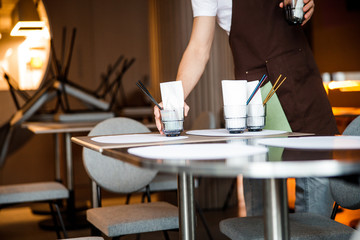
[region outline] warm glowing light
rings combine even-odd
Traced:
[[[41,69],[43,65],[43,61],[41,57],[31,57],[30,62],[30,67],[33,69]]]
[[[23,43],[19,45],[18,50],[18,69],[19,73],[18,84],[20,89],[25,90],[37,89],[41,83],[44,64],[43,64],[46,58],[46,54],[43,42],[38,39],[31,38],[27,38]]]
[[[5,58],[9,58],[12,54],[13,53],[13,49],[11,48],[10,48],[6,50],[5,54]]]
[[[44,33],[45,22],[41,21],[20,21],[16,23],[16,24],[13,28],[10,34],[10,36],[26,36],[41,35],[41,37]]]
[[[360,81],[358,80],[347,80],[345,81],[333,81],[328,84],[328,88],[331,90],[338,89],[343,92],[354,91],[360,91]]]

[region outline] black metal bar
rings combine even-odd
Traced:
[[[331,217],[329,217],[333,220],[335,220],[336,215],[339,207],[340,205],[336,202],[334,202],[333,211],[332,209]]]
[[[61,238],[58,224],[55,214],[55,211],[54,210],[51,202],[49,202],[50,211],[51,213],[55,228],[58,240],[59,239]]]
[[[76,36],[76,28],[74,28],[72,33],[72,37],[70,45],[70,48],[67,60],[64,71],[63,75],[65,80],[66,79],[67,79],[68,74],[70,66],[73,50]]]
[[[65,239],[68,238],[67,231],[66,231],[64,222],[60,211],[59,207],[57,203],[54,203],[58,216],[59,220],[63,233]]]
[[[63,27],[62,36],[61,54],[60,65],[61,63],[61,69],[63,69],[64,65],[65,52],[66,46],[66,35],[67,31],[66,27]]]

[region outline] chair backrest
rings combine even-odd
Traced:
[[[83,160],[85,168],[90,178],[94,181],[101,187],[109,191],[127,194],[141,189],[151,182],[156,175],[158,171],[149,170],[140,168],[125,162],[102,155],[102,154],[86,148],[83,148]],[[139,122],[132,119],[121,117],[111,118],[103,121],[96,125],[87,136],[109,135],[114,134],[122,134],[145,133],[150,131],[146,126]]]
[[[343,135],[347,135],[360,136],[360,116],[359,116],[355,118],[346,128],[343,133]]]
[[[215,129],[216,127],[216,122],[214,113],[206,111],[202,112],[201,112],[199,116],[195,119],[191,127],[192,130],[209,129]]]
[[[349,209],[360,209],[360,176],[356,175],[352,175],[354,176],[350,176],[339,178],[332,178],[329,180],[330,184],[330,190],[333,198],[341,207]],[[342,134],[345,135],[360,136],[360,116],[356,117],[346,128]]]

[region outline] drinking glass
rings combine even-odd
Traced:
[[[174,109],[164,109],[160,111],[161,113],[161,117],[163,129],[164,134],[168,137],[179,136],[183,130],[184,113],[184,109],[182,108],[176,108]]]
[[[303,0],[283,0],[285,16],[286,20],[290,23],[288,24],[295,25],[300,24],[303,22],[304,18],[304,13],[302,7],[303,9],[304,4]]]
[[[246,116],[247,123],[247,127],[248,131],[260,131],[264,128],[265,124],[266,116],[266,105],[260,104],[250,104],[248,105],[247,106],[247,118]]]
[[[243,133],[246,128],[246,105],[225,105],[224,108],[224,112],[225,124],[226,128],[229,132],[230,133]]]

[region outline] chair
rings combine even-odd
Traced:
[[[334,209],[331,217],[329,218],[311,213],[295,213],[289,214],[290,230],[290,235],[292,240],[297,239],[309,239],[313,240],[322,239],[333,240],[340,239],[350,239],[355,230],[347,226],[333,220],[335,217],[336,211],[339,205],[351,209],[356,209],[360,208],[360,191],[359,182],[360,178],[357,176],[350,176],[352,177],[330,178],[330,190],[335,201]],[[260,217],[251,217],[226,219],[220,222],[220,231],[231,239],[263,239],[264,234],[263,227],[258,227],[264,223],[261,215]],[[344,130],[344,135],[360,135],[360,117],[358,117]]]
[[[77,237],[73,238],[59,239],[57,240],[104,240],[104,238],[100,237],[93,236],[91,237]]]
[[[83,162],[86,170],[93,183],[93,208],[86,211],[87,219],[93,226],[104,234],[109,237],[119,237],[130,234],[178,229],[178,208],[166,202],[152,202],[136,204],[101,207],[101,196],[100,189],[102,188],[115,193],[124,194],[132,193],[141,190],[153,180],[157,173],[157,171],[146,170],[132,165],[103,155],[84,147],[83,152]],[[88,135],[91,136],[113,134],[120,134],[141,133],[150,132],[149,129],[142,124],[129,118],[120,117],[105,120],[96,125]]]
[[[57,201],[69,198],[69,191],[61,184],[57,182],[39,182],[37,183],[16,184],[12,185],[4,185],[0,186],[0,209],[9,206],[16,204],[24,203],[37,202],[49,202],[51,213],[53,217],[54,224],[56,228],[57,238],[60,238],[59,223],[61,227],[64,237],[67,238],[67,234],[60,211],[58,206]],[[58,216],[57,220],[53,205],[55,208]]]
[[[342,177],[336,178],[330,178],[329,182],[330,184],[330,191],[335,202],[331,216],[332,219],[335,219],[339,206],[348,209],[354,210],[360,208],[360,175],[353,175],[351,176]],[[345,135],[360,136],[360,116],[356,117],[346,128],[343,133]]]
[[[290,236],[291,240],[330,240],[349,239],[355,230],[347,226],[330,219],[330,218],[311,213],[293,213],[289,214],[290,232]],[[220,222],[220,231],[232,240],[264,240],[264,225],[262,216],[257,216],[255,217],[246,217],[225,219]]]
[[[216,122],[214,113],[206,111],[202,112],[201,112],[197,118],[194,121],[191,127],[191,129],[197,130],[202,129],[215,129],[216,127]]]

